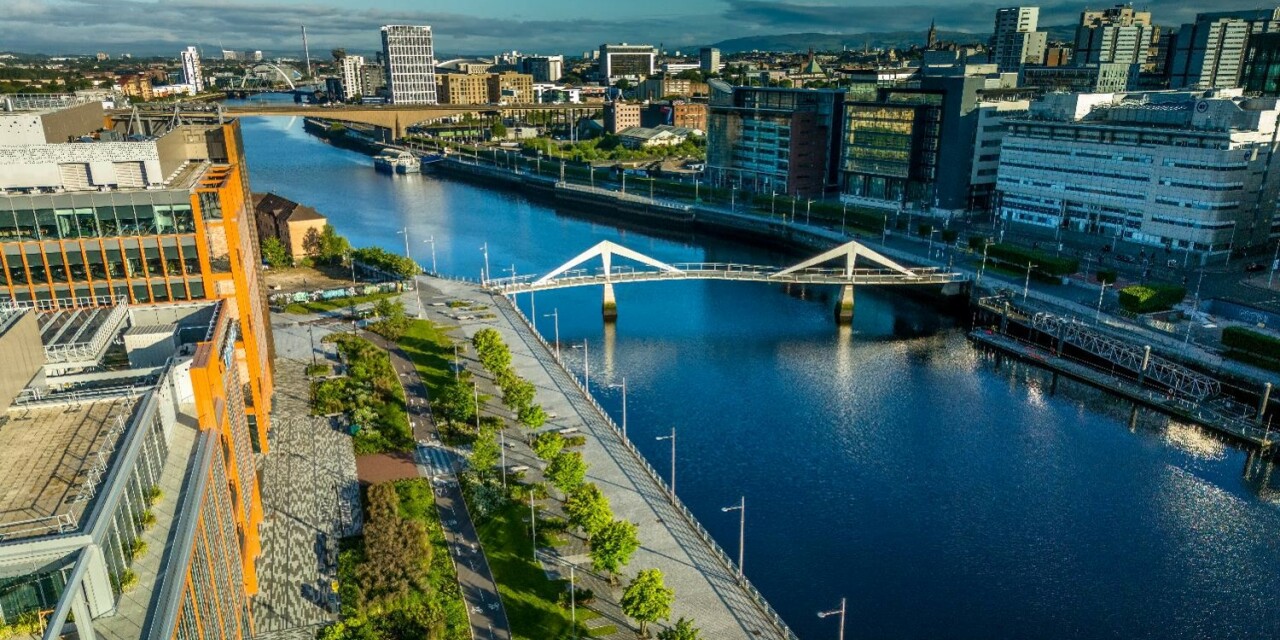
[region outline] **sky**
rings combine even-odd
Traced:
[[[990,32],[995,9],[1012,3],[961,0],[701,0],[399,0],[0,0],[0,50],[55,54],[105,52],[141,55],[164,53],[197,43],[209,56],[221,48],[282,53],[301,51],[300,26],[305,23],[313,56],[339,46],[358,53],[378,48],[378,26],[391,23],[432,25],[437,53],[490,54],[501,51],[578,54],[604,42],[663,43],[668,49],[710,44],[735,37],[811,32],[854,33],[927,29],[932,18],[943,31]],[[1258,8],[1258,0],[1158,0],[1134,5],[1152,10],[1157,24],[1176,25],[1191,19],[1197,11]],[[1054,0],[1041,3],[1043,26],[1073,23],[1087,2]],[[1092,7],[1109,6],[1112,1],[1094,2]]]

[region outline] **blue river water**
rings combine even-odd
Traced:
[[[551,341],[556,310],[562,343],[589,341],[592,389],[619,421],[621,394],[603,386],[627,378],[630,435],[656,468],[667,474],[670,448],[654,437],[678,430],[678,493],[729,553],[737,553],[738,516],[719,509],[747,499],[745,572],[802,639],[835,638],[837,622],[814,615],[848,597],[850,638],[1272,638],[1280,635],[1280,513],[1270,467],[1198,430],[1134,408],[1104,393],[986,355],[969,344],[955,321],[925,303],[870,289],[859,290],[853,330],[839,330],[831,320],[834,291],[791,292],[764,284],[690,281],[619,286],[617,327],[605,330],[598,289],[540,293],[535,300],[539,329]],[[483,265],[486,243],[493,274],[546,272],[602,239],[610,239],[665,261],[731,261],[785,266],[797,255],[679,232],[623,230],[602,216],[565,213],[511,191],[488,189],[431,175],[391,176],[375,173],[368,157],[329,146],[303,133],[300,118],[249,118],[243,127],[253,189],[274,192],[316,208],[356,244],[404,251],[403,226],[417,261],[430,264],[430,238],[434,238],[439,271],[476,279]],[[565,351],[579,365],[581,351]],[[531,314],[527,295],[517,302]]]

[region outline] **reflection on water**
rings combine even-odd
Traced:
[[[917,300],[865,286],[858,291],[854,327],[833,326],[834,290],[733,282],[660,282],[617,286],[619,321],[607,329],[600,319],[600,290],[574,289],[538,294],[534,315],[528,295],[518,301],[550,341],[557,310],[565,358],[580,372],[582,355],[566,345],[589,341],[592,390],[619,419],[622,394],[606,387],[628,379],[628,431],[639,448],[664,470],[668,452],[654,437],[678,428],[681,497],[726,548],[736,547],[737,521],[719,510],[744,493],[750,503],[746,536],[747,574],[802,638],[830,637],[832,628],[812,614],[847,596],[851,634],[861,638],[1271,638],[1280,633],[1280,610],[1265,605],[1280,588],[1280,515],[1272,465],[1203,433],[1089,387],[973,348],[952,319]],[[434,235],[441,271],[476,278],[486,242],[494,270],[514,264],[520,273],[545,272],[606,238],[667,262],[707,260],[779,265],[795,263],[797,256],[674,232],[660,235],[609,225],[607,215],[560,212],[509,191],[490,190],[428,176],[377,175],[365,157],[318,143],[282,120],[251,119],[244,126],[253,186],[313,205],[357,243],[403,251],[399,229],[408,226],[415,255],[428,259],[422,240]]]

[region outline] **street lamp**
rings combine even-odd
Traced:
[[[1024,283],[1024,289],[1023,300],[1024,304],[1026,303],[1029,291],[1029,281],[1032,269],[1040,265],[1033,264],[1029,261],[1027,265],[1026,277]]]
[[[738,576],[741,580],[744,576],[743,571],[743,567],[745,540],[745,496],[741,496],[739,505],[728,507],[723,507],[720,511],[725,512],[738,511],[740,515],[740,528],[738,557]]]
[[[809,225],[810,223],[811,206],[814,201],[813,199],[807,199],[806,206],[806,225]]]
[[[841,234],[846,235],[847,206],[847,200],[842,203],[842,217]]]
[[[1268,280],[1268,290],[1271,289],[1277,266],[1280,265],[1280,240],[1278,240],[1276,249]]]
[[[584,364],[584,389],[589,395],[589,359],[588,340],[584,337],[582,345],[573,345],[574,350],[580,348],[583,350]]]
[[[776,216],[776,195],[778,194],[774,190],[771,194],[771,218]]]
[[[621,426],[623,438],[626,441],[627,433],[627,387],[625,375],[621,380],[621,384],[613,384],[609,385],[609,388],[620,388],[622,395],[622,421]]]
[[[840,615],[840,623],[838,639],[843,640],[844,638],[844,634],[846,610],[846,599],[842,597],[840,608],[834,610],[819,612],[817,614],[819,618],[825,618],[832,615]]]
[[[434,276],[438,274],[436,256],[436,247],[433,234],[427,240],[423,240],[424,243],[430,244],[431,250],[431,261],[432,267],[431,274]]]
[[[544,314],[544,317],[553,317],[555,320],[555,328],[554,332],[555,344],[555,350],[557,361],[560,359],[560,344],[558,324],[558,308],[555,308],[551,314]]]
[[[1112,283],[1102,282],[1100,292],[1095,319],[1095,324],[1100,324],[1100,315],[1106,288],[1109,286],[1113,286]]]
[[[976,284],[980,285],[985,270],[985,266],[987,262],[989,246],[995,243],[989,238],[984,238],[982,262],[978,274]]]
[[[482,274],[482,284],[487,286],[487,281],[490,273],[489,264],[489,255],[486,241],[480,249],[484,255],[484,268]]]
[[[475,379],[473,379],[473,389],[475,408],[477,436],[481,433],[480,414],[480,403],[478,395],[478,385]]]
[[[654,439],[658,441],[664,441],[669,440],[671,443],[671,464],[670,483],[672,498],[674,499],[676,492],[676,429],[673,427],[669,436],[659,436]]]

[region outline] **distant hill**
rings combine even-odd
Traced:
[[[811,48],[817,51],[838,51],[844,49],[858,50],[865,47],[906,49],[915,46],[921,46],[925,43],[926,31],[914,31],[872,32],[853,34],[805,33],[752,36],[725,40],[711,45],[726,53],[737,53],[755,51],[801,52]],[[939,31],[939,40],[964,44],[986,43],[991,34],[956,31]],[[1074,39],[1075,27],[1070,25],[1055,25],[1040,28],[1048,32],[1050,41],[1070,41]]]

